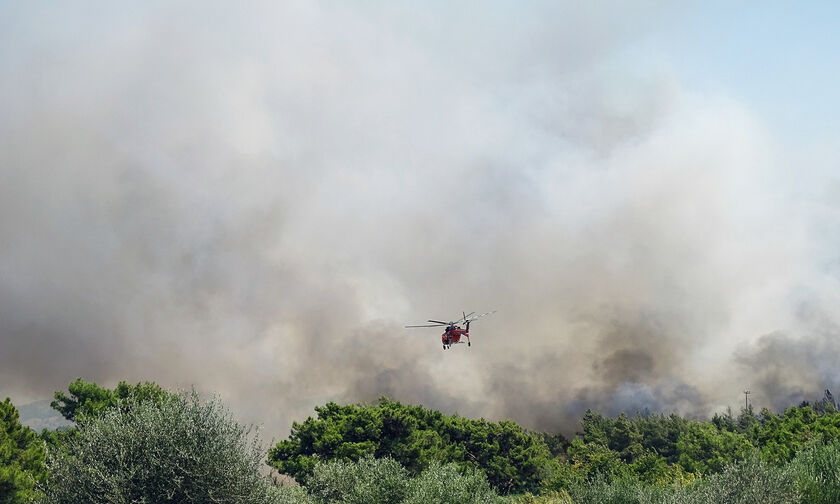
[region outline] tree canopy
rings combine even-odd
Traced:
[[[46,476],[44,444],[35,432],[21,424],[18,411],[7,397],[4,402],[0,402],[0,504],[15,504],[29,502],[36,494],[36,485],[43,482]]]
[[[48,463],[50,475],[41,504],[167,503],[181,504],[219,502],[243,504],[268,504],[282,502],[280,491],[259,475],[263,453],[253,433],[233,420],[232,415],[217,401],[203,401],[195,394],[169,395],[158,402],[130,400],[131,408],[110,407],[96,415],[78,417],[77,433],[65,441]]]
[[[280,442],[269,452],[269,464],[306,484],[317,462],[335,460],[356,461],[366,457],[392,457],[415,476],[435,461],[474,467],[484,472],[490,485],[501,494],[531,491],[562,491],[582,482],[631,480],[654,485],[685,484],[715,474],[758,453],[765,462],[778,466],[789,463],[802,450],[816,443],[830,443],[840,439],[840,411],[824,401],[791,407],[780,415],[764,409],[758,416],[748,407],[736,417],[730,412],[715,416],[712,421],[690,420],[674,414],[622,415],[612,418],[588,410],[582,418],[580,432],[570,441],[558,434],[534,434],[509,421],[493,422],[463,418],[382,398],[378,403],[342,405],[331,403],[315,408],[316,416],[294,424],[290,438]]]
[[[122,381],[112,390],[100,386],[95,383],[86,381],[82,378],[78,378],[68,385],[68,395],[61,391],[56,391],[51,406],[63,415],[66,419],[74,421],[79,417],[85,415],[97,415],[110,408],[117,406],[120,402],[130,398],[137,402],[149,401],[158,402],[171,394],[154,382],[145,382],[132,385]]]
[[[31,502],[33,498],[44,504],[80,502],[204,502],[201,496],[227,502],[316,504],[364,502],[466,502],[467,496],[482,495],[475,502],[492,502],[498,494],[527,494],[498,502],[722,502],[774,502],[835,503],[840,491],[840,414],[828,393],[823,400],[791,407],[781,413],[745,408],[736,417],[730,410],[705,421],[661,414],[607,416],[588,410],[582,417],[579,432],[570,440],[560,434],[530,432],[513,422],[466,418],[383,398],[376,403],[339,405],[333,402],[315,408],[316,415],[293,425],[290,437],[271,448],[267,462],[305,486],[294,490],[275,488],[259,475],[264,456],[250,431],[236,423],[218,401],[203,402],[194,394],[175,394],[149,381],[132,385],[122,381],[112,390],[78,378],[63,392],[57,392],[53,406],[77,425],[71,429],[42,432],[40,437],[20,423],[19,414],[8,399],[0,405],[0,504]]]
[[[390,457],[402,464],[411,474],[418,474],[433,462],[452,463],[483,470],[491,486],[502,493],[537,490],[542,474],[555,462],[541,436],[527,431],[511,421],[492,422],[447,415],[418,406],[409,406],[383,397],[376,405],[340,405],[331,402],[316,409],[317,417],[293,425],[289,439],[278,443],[269,453],[269,462],[281,472],[291,475],[301,482],[306,482],[318,460],[335,460],[356,461],[368,455],[378,458]]]

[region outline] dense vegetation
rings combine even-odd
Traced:
[[[345,405],[330,403],[316,409],[316,416],[294,424],[290,437],[274,446],[266,457],[253,432],[237,423],[217,400],[202,401],[195,393],[171,393],[153,383],[120,384],[112,390],[78,379],[64,392],[57,392],[52,407],[74,422],[74,428],[37,434],[20,424],[17,411],[8,399],[0,405],[0,504],[34,502],[45,504],[75,503],[172,502],[279,503],[316,504],[378,502],[398,504],[432,502],[535,504],[629,503],[672,504],[753,503],[840,503],[840,415],[830,394],[813,404],[803,403],[778,414],[765,409],[756,414],[750,409],[719,415],[707,422],[660,414],[608,417],[589,411],[582,417],[580,430],[571,441],[559,434],[530,432],[509,421],[496,422],[463,418],[382,398],[377,404]],[[302,487],[277,486],[264,476],[265,462],[296,479]]]
[[[293,475],[299,482],[306,483],[318,460],[354,461],[367,456],[393,458],[415,476],[434,462],[454,463],[461,467],[474,467],[483,471],[491,485],[501,493],[536,491],[542,478],[556,463],[539,435],[527,432],[513,422],[505,421],[497,423],[447,415],[417,406],[407,406],[384,398],[374,405],[350,405],[342,406],[332,403],[316,408],[317,419],[310,418],[301,424],[295,423],[289,440],[280,442],[269,452],[269,462],[281,472]]]
[[[73,421],[81,417],[92,417],[119,406],[125,409],[137,404],[149,401],[159,403],[174,395],[152,382],[148,382],[131,385],[123,381],[112,390],[100,386],[94,383],[79,378],[69,384],[68,389],[69,394],[59,391],[55,392],[51,406],[68,420]]]
[[[20,424],[18,412],[8,398],[0,404],[0,504],[15,504],[27,502],[34,497],[36,484],[43,482],[47,474],[44,466],[45,452],[43,444],[35,433]]]
[[[198,503],[221,502],[253,504],[283,502],[280,491],[259,474],[263,453],[254,436],[233,420],[230,414],[216,401],[203,402],[193,393],[166,397],[155,401],[130,396],[121,404],[130,404],[130,408],[113,407],[79,419],[77,434],[68,439],[49,459],[50,476],[41,502],[45,504],[69,504],[101,502],[114,503]]]
[[[711,422],[688,420],[676,415],[622,415],[612,419],[588,410],[582,419],[580,433],[569,443],[561,436],[528,432],[512,422],[491,422],[446,415],[417,406],[408,406],[386,399],[374,405],[339,405],[332,403],[316,409],[317,416],[295,424],[288,440],[279,442],[269,453],[269,464],[305,483],[318,461],[331,460],[355,461],[367,456],[394,458],[412,474],[417,474],[433,461],[474,467],[483,471],[492,487],[502,494],[512,493],[560,491],[595,482],[632,481],[651,486],[686,485],[705,476],[721,473],[737,462],[756,456],[775,467],[788,465],[803,448],[840,441],[840,414],[828,396],[814,405],[802,404],[777,415],[765,409],[757,416],[749,408],[736,417],[730,413],[715,416]]]

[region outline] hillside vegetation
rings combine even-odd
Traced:
[[[289,438],[274,445],[266,456],[254,432],[234,421],[232,415],[216,400],[203,400],[194,393],[172,393],[152,383],[120,384],[112,390],[79,379],[71,383],[67,392],[57,392],[53,407],[75,423],[72,428],[38,434],[20,424],[17,411],[8,399],[0,405],[0,503],[58,503],[189,502],[260,503],[500,503],[840,503],[840,415],[829,393],[822,401],[790,407],[784,412],[742,410],[739,415],[717,415],[709,421],[689,420],[676,415],[621,415],[612,419],[589,410],[582,418],[579,432],[569,441],[560,434],[529,431],[510,421],[495,422],[465,418],[382,398],[377,404],[341,405],[330,403],[315,409],[315,416],[294,425]],[[264,462],[296,479],[302,486],[281,487],[261,475]]]
[[[374,405],[339,405],[332,403],[316,408],[317,419],[310,418],[300,424],[294,423],[290,438],[277,444],[269,453],[269,462],[281,472],[291,475],[303,484],[307,482],[317,461],[326,460],[354,461],[364,457],[391,458],[398,462],[413,475],[417,475],[433,461],[454,463],[460,467],[474,467],[483,471],[489,483],[501,493],[532,491],[538,490],[545,472],[556,465],[548,448],[540,435],[528,432],[513,422],[505,421],[497,423],[447,415],[417,406],[407,406],[384,398]]]

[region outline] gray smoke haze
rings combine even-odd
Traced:
[[[795,152],[784,152],[751,110],[727,96],[698,92],[663,69],[622,60],[625,47],[677,14],[653,2],[591,7],[568,4],[435,4],[421,10],[411,3],[268,2],[237,10],[220,3],[47,4],[0,3],[0,393],[18,402],[47,397],[79,375],[109,386],[122,379],[218,392],[245,420],[263,423],[276,438],[326,400],[369,401],[381,395],[467,415],[514,419],[531,428],[572,430],[586,407],[612,413],[649,409],[703,416],[737,402],[742,387],[752,387],[756,404],[779,406],[838,384],[838,184],[836,176],[801,166]],[[499,312],[474,324],[473,347],[442,352],[437,330],[403,330],[402,325],[492,308]]]

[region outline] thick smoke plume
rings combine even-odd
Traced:
[[[738,403],[742,387],[753,387],[755,403],[774,406],[817,395],[838,383],[837,238],[837,181],[789,161],[754,113],[729,97],[699,92],[656,65],[627,65],[629,47],[651,28],[678,15],[654,4],[599,8],[549,4],[452,6],[386,2],[353,7],[325,2],[270,2],[235,10],[218,4],[44,5],[11,2],[0,5],[0,390],[18,402],[47,397],[79,375],[109,386],[122,379],[217,391],[247,420],[261,422],[278,438],[325,400],[366,401],[383,394],[460,414],[513,419],[533,428],[573,430],[582,411],[673,411],[700,416]],[[498,308],[499,312],[474,324],[473,347],[441,351],[437,330],[403,330],[403,324]]]

